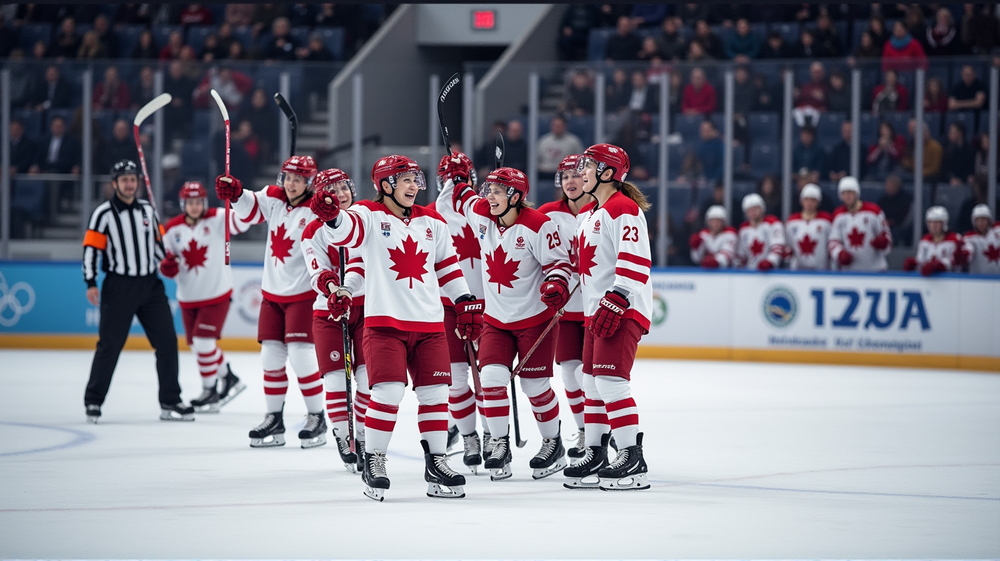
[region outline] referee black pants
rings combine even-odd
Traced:
[[[140,277],[130,277],[109,273],[105,278],[101,289],[99,337],[85,394],[85,404],[103,404],[121,351],[127,339],[133,316],[137,317],[151,345],[155,349],[156,365],[159,383],[159,402],[166,404],[174,404],[181,401],[181,391],[178,379],[178,354],[177,337],[171,312],[162,280],[156,274]]]

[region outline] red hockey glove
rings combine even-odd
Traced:
[[[169,278],[175,278],[179,273],[179,265],[175,255],[168,252],[165,257],[160,263],[159,267],[162,274]]]
[[[956,250],[954,257],[954,266],[959,267],[968,264],[970,257],[971,257],[969,252],[962,248]]]
[[[623,316],[630,305],[627,299],[619,293],[609,290],[601,300],[598,308],[589,326],[590,331],[597,337],[605,338],[610,337],[615,333],[620,325]]]
[[[460,212],[463,198],[467,193],[471,193],[473,191],[471,186],[466,183],[456,183],[452,192],[452,200],[453,208],[456,209],[456,212]]]
[[[850,265],[853,261],[853,257],[850,253],[845,250],[841,250],[838,256],[838,261],[841,266],[846,266]]]
[[[310,201],[310,208],[322,222],[327,223],[334,221],[340,213],[340,203],[337,198],[328,193],[317,191]]]
[[[917,270],[918,266],[917,260],[913,257],[909,257],[904,260],[903,267],[903,271],[913,271]]]
[[[719,263],[714,254],[709,253],[705,255],[701,263],[702,267],[708,269],[714,269],[719,267]]]
[[[327,305],[331,316],[334,321],[339,321],[341,318],[348,319],[352,301],[352,293],[345,287],[341,286],[329,295],[327,301]]]
[[[770,271],[773,267],[773,263],[766,259],[764,259],[758,263],[758,271]]]
[[[468,183],[472,171],[468,160],[461,158],[456,155],[445,154],[441,159],[438,167],[439,175],[443,184],[449,180],[453,180],[455,185],[463,183]]]
[[[549,308],[557,310],[565,306],[569,298],[568,284],[565,279],[558,277],[549,277],[542,284],[540,290],[542,302],[546,304]]]
[[[325,297],[329,297],[333,291],[339,286],[339,279],[337,274],[329,270],[324,270],[319,275],[317,282],[318,287],[320,291]],[[331,290],[331,283],[333,288]]]
[[[481,335],[483,324],[484,301],[474,299],[473,295],[469,295],[455,304],[455,310],[457,318],[456,333],[460,339],[476,341]]]
[[[228,200],[235,203],[241,197],[243,190],[240,180],[230,175],[221,175],[216,178],[215,184],[217,197],[223,201]]]
[[[692,250],[697,250],[702,244],[703,240],[699,233],[695,233],[690,236],[689,241],[689,245]]]
[[[922,266],[920,271],[922,276],[930,276],[936,273],[945,272],[946,268],[944,264],[935,258],[933,258]]]
[[[889,246],[889,240],[887,234],[884,232],[882,232],[871,241],[871,245],[878,250],[883,250]]]

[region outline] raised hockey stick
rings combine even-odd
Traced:
[[[451,147],[448,128],[445,123],[443,112],[445,102],[450,92],[460,81],[460,74],[455,72],[449,79],[442,88],[439,94],[437,104],[437,109],[439,124],[446,149],[449,155],[454,155]]]
[[[496,135],[495,160],[495,169],[503,167],[505,151],[505,145],[503,136],[500,130],[496,130]]]
[[[226,143],[225,160],[225,175],[230,176],[230,148],[231,144],[230,129],[230,119],[227,108],[217,91],[214,88],[209,92],[216,102],[222,114],[224,122]],[[228,197],[225,202],[225,265],[230,265],[230,225],[231,203]]]
[[[147,191],[147,195],[156,217],[156,221],[159,222],[157,203],[156,198],[152,190],[149,176],[140,137],[140,126],[147,118],[160,109],[169,104],[172,100],[171,94],[167,93],[163,93],[154,98],[140,109],[137,113],[133,121],[133,128],[135,144],[140,161],[141,168]],[[157,234],[157,240],[162,250],[166,253],[163,247],[162,235],[163,235],[162,224],[160,224]]]
[[[289,122],[291,134],[290,145],[290,152],[289,157],[294,156],[296,152],[297,126],[297,118],[295,113],[288,102],[280,92],[274,94],[274,99],[279,108],[284,114]]]
[[[517,366],[511,374],[511,381],[515,376],[519,374],[522,368],[538,347],[547,335],[553,328],[561,317],[563,316],[565,311],[563,307],[557,311],[544,330],[533,345],[525,355],[519,362]],[[570,293],[567,302],[581,285],[579,280]]]
[[[353,364],[352,355],[352,347],[349,330],[348,321],[346,314],[341,320],[344,351],[344,358],[346,385],[346,400],[348,419],[348,430],[349,446],[354,449],[356,454],[360,456],[365,451],[357,449],[355,436],[352,391]],[[344,247],[338,247],[340,262],[340,281],[342,287],[345,282],[347,264],[346,251]]]

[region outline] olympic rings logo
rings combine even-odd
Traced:
[[[21,281],[9,286],[3,274],[0,272],[0,326],[11,327],[17,324],[21,316],[30,312],[35,304],[36,296],[34,290],[28,283]]]

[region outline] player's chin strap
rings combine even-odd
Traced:
[[[394,179],[387,178],[383,181],[388,181],[390,185],[391,189],[390,193],[387,196],[402,210],[404,218],[409,218],[412,212],[412,207],[407,207],[399,203],[399,202],[394,195],[396,188]]]
[[[294,200],[288,200],[288,206],[293,207],[297,206],[304,201],[309,200],[313,195],[312,190],[308,189],[303,192],[303,194],[298,197]]]
[[[592,191],[588,191],[584,188],[580,188],[586,195],[590,195],[596,199],[597,199],[595,194],[601,183],[611,183],[614,181],[602,181],[601,178],[605,170],[610,169],[616,171],[616,169],[603,163],[599,163],[595,175],[596,183]]]
[[[514,193],[521,193],[521,198],[523,201],[524,194],[519,191],[512,188],[509,188],[507,197],[506,202],[507,208],[499,215],[496,218],[498,225],[505,227],[510,227],[502,223],[504,216],[513,209],[516,208],[511,205],[510,201]]]

